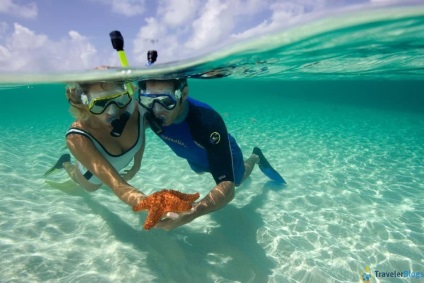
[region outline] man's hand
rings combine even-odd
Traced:
[[[233,182],[227,181],[223,181],[215,186],[204,199],[194,205],[191,211],[192,212],[179,214],[180,217],[176,219],[171,219],[167,218],[162,220],[155,225],[156,228],[160,228],[166,230],[171,230],[178,227],[190,222],[196,218],[206,214],[210,213],[219,209],[223,207],[227,204],[234,198],[235,190],[235,186]]]
[[[196,211],[196,207],[200,204],[198,203],[194,204],[193,202],[194,206],[190,212],[179,213],[171,212],[167,213],[167,218],[163,219],[155,225],[155,228],[163,229],[168,231],[188,223],[197,218]]]

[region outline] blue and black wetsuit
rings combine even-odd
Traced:
[[[245,171],[243,156],[241,151],[234,138],[228,132],[225,124],[222,118],[216,111],[206,104],[191,98],[187,98],[188,110],[186,118],[180,123],[176,123],[169,126],[164,126],[163,131],[159,136],[178,156],[187,160],[191,168],[197,173],[206,172],[210,172],[215,180],[217,184],[223,181],[230,181],[239,186]]]

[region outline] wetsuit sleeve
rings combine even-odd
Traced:
[[[207,155],[210,171],[214,179],[217,184],[223,181],[229,181],[234,182],[234,174],[231,149],[226,126],[221,116],[217,112],[212,109],[204,108],[199,108],[195,119],[192,119],[192,123],[189,123],[192,135],[195,141],[205,148]]]

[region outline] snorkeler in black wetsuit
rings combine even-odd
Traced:
[[[187,223],[200,216],[221,208],[231,201],[235,193],[234,186],[239,186],[250,174],[257,163],[263,172],[274,181],[284,184],[284,180],[278,172],[274,170],[264,156],[259,148],[255,147],[251,157],[244,161],[242,153],[234,138],[228,132],[225,124],[221,116],[207,104],[188,97],[188,88],[186,80],[152,80],[139,82],[139,103],[146,109],[152,124],[156,124],[159,130],[155,131],[160,138],[179,156],[187,160],[191,168],[197,173],[210,172],[217,184],[206,197],[202,199],[190,214],[183,215],[177,219],[165,219],[157,226],[166,229],[171,229]]]

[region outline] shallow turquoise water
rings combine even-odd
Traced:
[[[289,183],[284,187],[275,187],[257,168],[246,183],[238,189],[236,198],[227,208],[170,232],[141,230],[142,216],[135,215],[106,188],[91,194],[70,193],[75,187],[69,184],[62,190],[45,183],[42,175],[63,150],[65,131],[72,120],[69,116],[61,85],[36,86],[1,92],[8,102],[1,105],[1,140],[0,187],[2,191],[0,234],[2,281],[6,281],[121,282],[149,280],[160,281],[225,280],[246,282],[339,281],[355,281],[360,271],[367,265],[379,270],[423,270],[423,246],[424,114],[421,82],[247,82],[223,79],[206,81],[193,80],[190,84],[192,96],[208,102],[222,113],[230,131],[237,139],[247,158],[255,145],[260,145]],[[208,175],[197,176],[150,132],[143,167],[132,183],[147,192],[166,187],[184,190],[197,190],[204,196],[214,184]],[[66,174],[60,173],[49,179],[59,182],[67,180]]]
[[[341,78],[328,80],[331,68],[319,71],[313,79],[275,79],[276,74],[207,80],[189,79],[191,96],[209,103],[222,114],[229,130],[239,142],[245,157],[249,156],[253,147],[259,145],[273,165],[282,173],[289,185],[281,187],[271,183],[256,167],[249,179],[239,188],[232,203],[223,209],[170,232],[142,230],[145,214],[134,214],[105,187],[92,194],[81,192],[63,172],[44,179],[43,174],[65,150],[64,134],[72,121],[64,94],[64,84],[56,83],[2,87],[0,110],[0,188],[1,192],[0,215],[0,282],[278,282],[357,282],[366,265],[373,271],[405,271],[424,272],[424,211],[423,207],[424,171],[424,81],[418,78],[422,71],[401,63],[386,64],[401,54],[392,48],[378,54],[378,67],[369,69],[365,80],[355,71],[345,80]],[[214,184],[211,176],[194,174],[183,160],[178,159],[159,139],[149,132],[147,136],[147,147],[141,170],[130,183],[148,193],[166,187],[188,192],[197,191],[204,197]],[[406,282],[399,278],[377,278],[377,282]],[[410,57],[420,64],[421,52],[417,47]],[[379,79],[377,74],[388,74],[396,79]],[[344,56],[332,51],[342,65]],[[412,45],[418,46],[421,40],[416,38]],[[271,52],[261,56],[272,59]],[[239,60],[236,55],[230,55],[229,59]],[[265,66],[272,70],[273,64],[269,62]],[[296,76],[301,76],[303,69],[299,69]],[[351,31],[345,31],[346,39]]]

